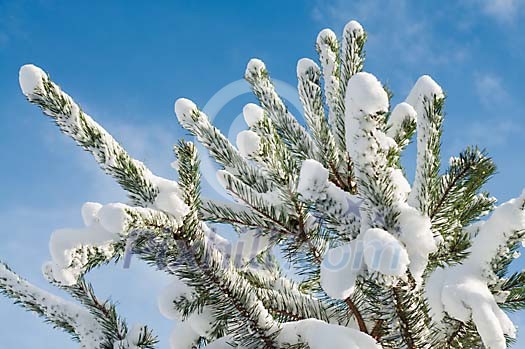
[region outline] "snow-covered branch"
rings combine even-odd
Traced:
[[[88,349],[97,348],[106,341],[103,330],[95,317],[86,309],[78,305],[50,293],[29,283],[7,267],[8,266],[0,262],[0,291],[7,296],[25,308],[38,314],[51,323],[56,327],[61,328],[72,335],[76,339],[80,342],[82,348]]]
[[[82,207],[83,228],[55,230],[50,239],[50,262],[43,267],[45,277],[54,285],[69,293],[78,303],[69,302],[30,284],[0,262],[0,292],[67,332],[85,348],[110,349],[152,349],[157,340],[146,326],[137,325],[129,329],[112,302],[99,300],[84,276],[92,269],[132,254],[169,275],[173,281],[159,297],[159,309],[166,318],[175,321],[170,344],[172,349],[347,349],[484,347],[488,349],[504,349],[517,330],[505,312],[525,308],[525,273],[507,274],[512,261],[520,257],[517,244],[525,238],[525,194],[496,207],[496,200],[482,189],[496,168],[486,153],[472,146],[449,160],[449,167],[440,174],[440,147],[443,118],[444,92],[428,75],[418,79],[405,101],[390,109],[390,93],[373,74],[363,72],[365,33],[360,24],[352,20],[344,28],[340,42],[329,28],[319,32],[316,44],[321,64],[302,58],[297,65],[298,92],[305,114],[305,126],[291,114],[274,87],[263,61],[251,59],[244,74],[261,106],[249,103],[242,110],[248,129],[238,133],[235,147],[189,99],[178,99],[174,106],[179,122],[197,138],[219,164],[218,180],[234,201],[224,202],[201,198],[199,158],[195,144],[181,140],[176,146],[178,182],[154,176],[142,163],[134,159],[39,68],[27,64],[20,69],[20,85],[26,98],[54,120],[60,130],[93,155],[100,167],[128,191],[132,203],[86,204]],[[402,155],[417,130],[417,155],[414,183],[407,183]],[[231,241],[224,238],[213,223],[227,224],[240,235]]]
[[[511,200],[497,207],[489,219],[475,224],[470,228],[473,236],[472,245],[468,250],[469,256],[459,264],[436,269],[429,277],[425,290],[431,310],[433,320],[437,323],[442,323],[446,314],[453,318],[465,323],[471,320],[474,322],[484,344],[488,349],[502,349],[506,348],[505,336],[515,337],[516,330],[510,319],[499,307],[495,298],[490,289],[490,285],[498,280],[492,269],[496,259],[508,253],[508,246],[517,244],[524,236],[523,232],[525,228],[525,193],[521,196]]]
[[[258,59],[251,59],[247,66],[245,74],[245,78],[250,84],[261,105],[265,110],[283,138],[290,146],[290,150],[301,159],[314,157],[316,147],[309,134],[293,115],[289,112],[284,103],[275,90],[275,88],[269,77],[266,67],[262,61]]]

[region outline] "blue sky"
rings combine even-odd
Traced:
[[[163,176],[173,176],[171,146],[186,133],[178,126],[172,109],[175,98],[189,97],[202,107],[221,89],[242,78],[246,63],[252,57],[262,58],[292,105],[297,98],[288,92],[296,85],[295,64],[302,56],[315,58],[314,41],[319,30],[329,26],[338,33],[349,19],[359,20],[369,33],[366,70],[372,72],[395,92],[394,102],[403,100],[413,83],[422,74],[430,74],[447,92],[446,120],[443,141],[443,155],[445,159],[472,143],[487,148],[497,163],[499,172],[487,187],[501,202],[519,194],[525,185],[524,170],[525,120],[521,103],[525,98],[523,83],[525,76],[525,0],[476,0],[432,2],[410,1],[346,1],[342,0],[306,1],[223,2],[213,1],[186,2],[180,1],[93,1],[89,2],[0,0],[0,180],[3,184],[0,199],[0,258],[35,283],[47,287],[40,273],[41,264],[48,259],[47,241],[51,232],[58,228],[79,226],[81,222],[79,210],[84,201],[112,202],[125,200],[124,193],[99,171],[93,160],[59,132],[37,109],[26,102],[18,87],[18,69],[22,64],[33,63],[43,68],[134,155]],[[128,271],[119,266],[99,270],[90,277],[100,294],[120,301],[122,312],[131,322],[147,322],[156,328],[164,347],[172,325],[157,313],[155,296],[166,281],[162,274],[148,272],[136,259]],[[76,348],[66,335],[52,330],[38,319],[0,298],[0,334],[5,348]],[[239,81],[219,96],[219,101],[228,102],[216,116],[217,124],[228,133],[241,128],[238,118],[242,105],[255,99],[244,92],[248,86]],[[516,323],[525,328],[524,316],[515,315]]]

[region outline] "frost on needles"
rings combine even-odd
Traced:
[[[120,260],[131,253],[170,275],[172,282],[159,296],[159,311],[174,325],[170,344],[172,349],[281,348],[341,349],[416,348],[507,348],[517,333],[507,313],[525,308],[525,272],[508,274],[509,263],[520,257],[517,248],[525,239],[525,194],[499,205],[482,187],[496,170],[492,160],[477,147],[468,147],[445,167],[440,164],[440,137],[442,132],[444,92],[429,75],[419,78],[403,103],[391,107],[389,92],[374,75],[363,71],[366,33],[358,22],[347,23],[340,39],[329,29],[322,30],[316,41],[319,63],[303,58],[297,64],[298,93],[304,109],[305,123],[293,116],[277,93],[264,63],[257,59],[250,60],[244,74],[259,102],[246,105],[242,111],[248,128],[238,134],[235,147],[192,101],[180,98],[174,105],[178,121],[205,147],[220,166],[217,177],[232,199],[225,203],[201,197],[199,158],[194,144],[183,140],[174,147],[179,181],[157,177],[142,163],[133,158],[38,66],[26,65],[20,69],[20,85],[25,96],[55,122],[59,129],[92,155],[102,170],[115,179],[129,194],[129,203],[86,203],[81,210],[84,228],[55,230],[50,239],[50,261],[44,264],[43,273],[50,283],[72,295],[71,301],[49,293],[24,280],[6,265],[0,263],[0,290],[10,299],[66,332],[84,348],[154,348],[158,342],[152,330],[144,324],[128,325],[112,302],[99,299],[85,277],[90,270]],[[399,157],[414,137],[417,149],[414,183],[408,182]],[[228,241],[217,232],[215,223],[230,224],[239,234],[238,241]],[[297,274],[285,273],[280,264],[290,262]]]

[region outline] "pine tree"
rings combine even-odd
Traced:
[[[158,339],[146,325],[128,326],[111,301],[99,299],[85,277],[89,271],[133,254],[171,276],[173,283],[160,296],[160,311],[175,321],[171,348],[309,348],[313,349],[362,348],[507,348],[517,333],[506,313],[525,308],[525,272],[509,274],[509,265],[518,256],[519,243],[525,241],[525,194],[499,205],[482,187],[497,169],[484,150],[469,146],[442,169],[440,150],[445,94],[429,76],[420,77],[404,102],[390,109],[391,93],[372,75],[363,71],[366,34],[360,24],[352,20],[345,26],[341,40],[328,28],[320,32],[316,45],[321,66],[307,58],[297,64],[298,92],[303,106],[306,126],[295,118],[278,95],[263,61],[251,59],[244,74],[260,104],[247,104],[243,111],[249,129],[238,134],[236,148],[195,104],[186,99],[178,99],[174,108],[179,121],[204,146],[222,168],[216,175],[233,201],[222,202],[201,198],[199,160],[195,144],[182,140],[174,148],[178,166],[178,181],[160,178],[131,156],[41,69],[29,64],[20,69],[20,85],[25,96],[55,122],[59,129],[92,155],[102,170],[115,179],[129,194],[129,203],[86,203],[80,211],[86,227],[54,231],[50,243],[51,261],[44,265],[43,274],[54,285],[72,295],[72,302],[37,288],[0,262],[0,291],[15,302],[71,335],[84,348],[154,348]],[[409,185],[400,158],[415,135],[417,151],[415,180]],[[215,230],[214,223],[230,224],[239,234],[238,241],[227,241]],[[297,275],[288,275],[279,264],[291,263]]]

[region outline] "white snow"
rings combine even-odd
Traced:
[[[473,320],[485,346],[490,349],[506,349],[505,335],[515,339],[516,332],[515,328],[508,316],[499,308],[484,279],[468,266],[460,265],[444,269],[439,268],[431,274],[428,280],[425,293],[432,311],[434,321],[439,322],[444,318],[444,311],[453,318],[463,322]]]
[[[331,29],[327,28],[326,28],[322,30],[321,30],[318,35],[316,41],[318,46],[321,45],[325,45],[323,44],[327,41],[337,41],[337,36]]]
[[[229,256],[232,246],[231,248],[232,243],[214,230],[209,228],[206,224],[201,224],[202,228],[204,232],[206,242],[214,247],[223,253],[224,255]]]
[[[362,201],[357,195],[352,195],[337,186],[329,180],[329,172],[322,164],[312,159],[306,159],[302,164],[297,188],[297,192],[301,195],[304,200],[308,200],[314,202],[317,210],[331,216],[330,222],[326,222],[330,229],[337,230],[350,237],[355,237],[359,230],[360,212],[360,208]]]
[[[79,276],[83,274],[91,256],[96,254],[109,259],[113,257],[115,252],[115,244],[122,241],[127,236],[129,228],[128,224],[131,222],[128,210],[132,210],[136,213],[145,217],[150,216],[154,210],[138,207],[132,207],[119,203],[108,204],[103,206],[97,203],[88,202],[82,208],[82,215],[86,227],[74,229],[60,229],[52,233],[49,243],[51,261],[44,265],[44,274],[49,276],[55,281],[68,285],[72,285],[76,283]]]
[[[409,103],[403,102],[394,107],[388,120],[387,126],[389,127],[386,133],[389,137],[393,138],[402,132],[402,123],[406,120],[416,120],[417,113],[413,107]]]
[[[344,30],[345,33],[352,33],[356,36],[360,36],[364,34],[364,30],[361,24],[358,22],[354,20],[353,20],[351,21],[350,21],[345,25]]]
[[[402,169],[393,168],[389,168],[390,176],[391,183],[394,190],[394,194],[396,201],[401,202],[405,202],[410,192],[411,187],[403,173]]]
[[[216,172],[216,176],[217,180],[223,188],[227,190],[228,188],[228,182],[227,178],[232,175],[227,171],[225,170],[219,170]]]
[[[158,307],[161,314],[168,319],[173,320],[182,320],[182,315],[176,308],[175,310],[174,302],[178,302],[183,299],[187,299],[191,301],[194,297],[193,290],[177,277],[173,277],[173,281],[167,286],[162,290],[158,297]]]
[[[50,265],[52,269],[54,279],[66,285],[72,285],[76,283],[84,268],[88,261],[88,256],[95,251],[110,257],[114,251],[113,244],[117,238],[115,234],[105,230],[100,224],[96,223],[85,228],[75,229],[63,229],[54,231],[51,236],[49,246],[52,261]]]
[[[119,203],[113,203],[102,206],[98,211],[97,218],[103,228],[109,232],[115,234],[119,234],[126,230],[127,214],[125,210],[129,206]]]
[[[405,101],[413,107],[417,114],[417,148],[416,171],[415,178],[412,186],[412,190],[409,196],[408,203],[414,207],[419,208],[419,201],[425,201],[429,198],[421,198],[421,192],[426,185],[425,163],[431,163],[434,156],[429,148],[429,137],[433,134],[437,132],[428,118],[426,114],[426,109],[427,103],[432,103],[435,98],[443,98],[444,96],[442,89],[431,77],[424,75],[418,79]]]
[[[260,142],[260,136],[256,133],[250,130],[244,130],[239,132],[237,136],[236,141],[237,147],[240,153],[244,157],[250,157],[256,154],[259,148]]]
[[[359,72],[350,78],[347,87],[345,105],[346,103],[346,113],[350,118],[359,119],[364,116],[381,112],[387,112],[389,103],[388,96],[381,84],[374,75],[364,72]],[[352,147],[352,142],[347,146]]]
[[[282,345],[292,345],[300,343],[307,343],[310,349],[346,349],[350,348],[355,349],[380,349],[381,347],[372,337],[355,329],[326,323],[316,319],[306,319],[306,320],[284,323],[280,332],[277,338],[278,343]]]
[[[29,97],[37,90],[43,91],[44,87],[43,83],[44,79],[47,79],[47,74],[43,70],[36,66],[31,64],[26,64],[21,67],[19,71],[19,83],[22,91],[25,96]]]
[[[299,180],[297,188],[297,192],[303,196],[307,200],[312,200],[316,199],[320,188],[326,187],[328,181],[329,175],[328,170],[324,168],[322,164],[312,159],[308,159],[302,162]]]
[[[354,240],[349,243],[341,246],[329,249],[323,259],[320,271],[320,276],[321,286],[328,296],[337,299],[343,300],[347,298],[353,293],[357,276],[362,272],[363,266],[363,257],[362,244],[359,240]]]
[[[194,331],[190,324],[184,321],[179,321],[181,322],[176,322],[170,336],[170,349],[187,349],[192,348],[199,338],[199,334]]]
[[[385,113],[388,109],[388,97],[381,84],[374,76],[368,73],[356,73],[349,81],[346,93],[346,118],[347,148],[351,157],[354,161],[356,177],[367,183],[372,178],[379,178],[386,177],[390,184],[394,197],[391,206],[398,214],[398,227],[388,227],[389,232],[385,231],[374,231],[372,236],[380,241],[384,240],[391,243],[385,252],[398,254],[399,264],[384,274],[402,276],[408,267],[419,286],[422,282],[422,276],[428,261],[428,255],[436,250],[436,242],[431,230],[429,218],[406,203],[412,193],[411,187],[400,169],[389,167],[386,159],[386,155],[390,148],[398,147],[392,137],[395,133],[398,124],[406,117],[415,117],[414,108],[406,103],[398,105],[390,120],[394,123],[386,135],[382,130],[380,123],[373,118],[376,113]],[[418,91],[437,91],[436,87],[429,82],[427,78],[422,78],[419,83]],[[388,265],[380,264],[381,258],[376,257],[376,266],[369,266],[369,270],[382,272]],[[417,100],[418,93],[414,92],[409,100]],[[362,231],[368,231],[362,220]],[[365,246],[368,239],[365,237]],[[373,214],[370,219],[374,221]],[[378,246],[382,245],[376,242]]]
[[[319,52],[319,57],[323,70],[323,76],[326,84],[325,89],[326,97],[331,99],[335,92],[334,88],[338,86],[339,81],[336,77],[337,55],[329,43],[333,43],[337,44],[337,36],[331,29],[325,28],[319,32],[316,41],[316,45]]]
[[[489,219],[484,224],[480,226],[479,231],[473,241],[471,248],[471,253],[468,260],[475,264],[487,267],[493,258],[499,254],[501,250],[506,248],[506,243],[514,234],[517,230],[525,229],[525,213],[522,208],[523,202],[525,198],[525,190],[520,197],[511,200],[498,206]]]
[[[383,153],[396,146],[395,141],[391,138],[385,135],[379,128],[378,122],[374,118],[375,114],[386,113],[389,105],[388,97],[381,84],[372,74],[361,72],[351,77],[347,86],[345,102],[346,107],[345,112],[346,140],[347,149],[351,157],[355,164],[356,176],[366,181],[366,174],[372,177],[379,175],[375,173],[376,169],[387,167],[386,157]]]
[[[193,348],[194,345],[200,337],[208,337],[213,327],[213,325],[216,321],[208,307],[203,307],[202,312],[196,311],[193,313],[184,321],[177,321],[170,336],[170,349],[186,349]]]
[[[114,349],[137,349],[141,348],[138,345],[142,336],[146,333],[146,326],[137,324],[130,329],[123,340],[118,341],[114,342]]]
[[[417,81],[411,90],[405,102],[412,106],[415,110],[418,116],[423,115],[425,107],[425,100],[431,101],[435,98],[443,98],[444,94],[442,89],[431,77],[427,75],[422,75]]]
[[[181,197],[181,192],[177,182],[160,177],[150,174],[148,178],[158,189],[158,194],[155,199],[152,206],[157,209],[166,212],[176,219],[176,221],[181,222],[183,217],[189,212],[189,207],[184,202]]]
[[[438,248],[431,229],[431,220],[422,214],[417,210],[407,205],[402,208],[398,218],[401,233],[399,238],[404,244],[409,255],[410,261],[409,269],[417,284],[421,285],[423,281],[422,277],[428,263],[428,255],[436,251]]]
[[[81,211],[81,213],[83,221],[86,226],[89,226],[93,224],[98,220],[97,216],[98,212],[102,207],[103,206],[99,203],[91,202],[87,202],[82,206]]]
[[[491,216],[483,223],[476,223],[477,234],[474,236],[469,256],[460,264],[449,267],[436,269],[429,277],[425,291],[434,321],[439,323],[444,317],[444,313],[460,321],[473,320],[485,346],[490,349],[506,349],[505,335],[515,338],[516,330],[510,319],[498,306],[495,298],[490,291],[489,286],[494,277],[491,268],[491,261],[502,253],[507,253],[507,244],[513,237],[516,231],[525,229],[525,214],[523,210],[523,205],[525,198],[525,191],[519,198],[513,199],[497,207]]]
[[[377,228],[371,228],[365,232],[363,237],[364,249],[364,259],[369,271],[376,272],[386,275],[397,276],[401,276],[406,273],[409,262],[408,254],[401,242],[385,230]]]
[[[264,109],[257,105],[253,103],[247,103],[243,108],[243,113],[244,119],[249,128],[254,126],[264,118]]]
[[[268,234],[261,234],[260,230],[256,229],[248,229],[240,233],[239,238],[232,246],[231,257],[233,260],[234,265],[239,267],[243,266],[261,253],[269,248],[270,244],[270,238]]]
[[[298,61],[297,66],[297,77],[299,78],[303,77],[308,70],[320,71],[319,70],[319,68],[317,64],[312,60],[308,58],[302,58]]]
[[[195,311],[185,320],[199,336],[207,337],[209,333],[213,326],[216,320],[211,311],[209,307],[205,307],[200,311]]]
[[[74,303],[57,296],[35,286],[23,279],[13,272],[8,269],[3,263],[0,263],[0,283],[2,287],[18,297],[20,301],[38,305],[43,314],[49,319],[71,325],[78,336],[80,340],[80,348],[85,349],[90,349],[100,347],[106,338],[100,325],[93,315],[86,309]]]
[[[178,192],[170,191],[160,191],[155,200],[154,205],[156,208],[170,214],[177,219],[181,219],[189,212],[189,208],[180,197]]]
[[[192,120],[192,114],[199,110],[198,109],[194,102],[188,99],[184,98],[179,98],[175,103],[174,109],[177,117],[180,123],[183,125],[188,122]]]
[[[265,65],[264,62],[259,59],[255,58],[253,58],[248,62],[245,75],[247,76],[253,73],[257,74],[267,69]]]
[[[331,29],[323,29],[317,36],[316,44],[319,52],[319,57],[322,68],[322,71],[324,83],[324,89],[326,101],[329,108],[328,119],[330,124],[334,127],[336,127],[336,120],[337,114],[340,110],[338,105],[340,96],[340,81],[337,73],[338,69],[337,54],[329,44],[330,43],[337,43],[337,36]]]

